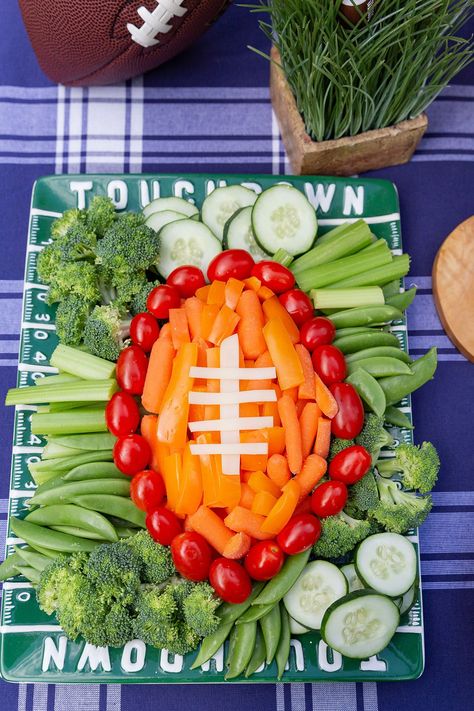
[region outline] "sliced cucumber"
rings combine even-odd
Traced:
[[[400,617],[398,608],[394,602],[386,596],[378,594],[368,590],[360,590],[352,593],[336,601],[327,609],[322,622],[321,635],[326,644],[346,657],[358,659],[366,659],[382,651],[390,642],[398,626]]]
[[[223,250],[220,243],[206,225],[191,219],[184,219],[165,225],[159,232],[161,242],[158,269],[159,273],[166,279],[177,266],[194,265],[200,268],[206,274],[208,265],[213,258]]]
[[[221,242],[223,238],[225,224],[236,211],[243,207],[252,206],[257,199],[257,195],[254,191],[239,185],[235,185],[217,188],[207,196],[202,205],[202,220],[218,238]]]
[[[308,564],[284,598],[284,604],[290,616],[302,625],[314,629],[320,629],[323,616],[325,611],[333,602],[347,593],[347,579],[335,565],[326,561],[318,560]]]
[[[418,581],[416,581],[404,595],[397,599],[397,604],[400,610],[400,616],[410,611],[416,602],[418,598]]]
[[[225,223],[223,238],[223,245],[224,249],[242,249],[248,251],[252,256],[256,262],[260,261],[264,259],[268,259],[268,255],[262,250],[256,241],[253,232],[251,218],[252,206],[241,208]]]
[[[358,575],[354,564],[350,562],[350,564],[343,565],[340,569],[346,578],[348,585],[348,591],[353,592],[359,590],[364,589],[364,586]]]
[[[153,229],[157,232],[159,232],[163,226],[172,222],[179,220],[187,219],[187,216],[185,214],[170,210],[164,210],[159,212],[153,213],[146,219],[146,225]]]
[[[180,213],[190,217],[197,215],[199,215],[199,211],[197,207],[190,202],[182,198],[176,197],[168,197],[166,198],[158,198],[150,202],[143,210],[143,215],[147,218],[151,215],[157,212],[168,211],[172,211]]]
[[[305,626],[300,624],[298,621],[291,617],[289,617],[290,625],[290,633],[293,635],[300,635],[305,634],[310,631],[310,628],[306,627]]]
[[[408,591],[415,581],[417,573],[417,561],[415,549],[411,542],[400,534],[387,532],[370,536],[360,543],[355,553],[355,565],[357,573],[363,582],[365,586],[390,597],[397,597]]]
[[[315,210],[303,194],[294,187],[286,185],[276,185],[266,190],[258,197],[252,212],[252,221],[253,229],[257,242],[268,254],[272,255],[282,248],[292,256],[304,253],[312,247],[317,234],[317,222]]]

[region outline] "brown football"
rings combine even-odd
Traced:
[[[231,0],[80,0],[19,0],[25,25],[41,68],[53,81],[68,85],[92,85],[109,84],[127,79],[147,71],[169,60],[195,41],[219,17]]]

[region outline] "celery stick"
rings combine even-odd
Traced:
[[[31,417],[31,430],[33,434],[56,435],[75,434],[95,432],[106,432],[107,428],[105,417],[105,410],[102,405],[101,407],[79,409],[68,412],[45,414],[34,413]]]
[[[48,441],[42,452],[42,461],[49,460],[70,456],[78,455],[83,453],[83,450],[64,447],[63,445],[55,443],[54,441]]]
[[[115,374],[115,363],[106,360],[90,354],[82,350],[59,344],[56,348],[51,357],[51,365],[66,372],[87,380],[101,380],[113,378]]]
[[[117,390],[118,388],[116,381],[111,379],[104,380],[79,381],[68,384],[60,385],[44,386],[39,388],[32,386],[17,388],[13,388],[8,391],[5,401],[5,405],[32,404],[39,404],[55,402],[96,401],[108,401]]]
[[[326,243],[332,240],[337,237],[342,233],[346,233],[351,228],[353,223],[347,222],[333,228],[327,232],[321,235],[318,235],[315,245],[316,246]],[[376,241],[375,235],[372,234],[372,240]]]
[[[56,375],[49,375],[43,378],[38,378],[35,382],[36,387],[41,387],[47,385],[56,385],[74,382],[80,380],[79,378],[75,376],[68,373],[60,373]]]
[[[392,261],[392,255],[387,246],[384,248],[378,248],[368,252],[364,250],[354,255],[340,259],[303,271],[297,275],[298,286],[304,291],[327,286],[351,276],[374,269],[389,263]]]
[[[335,288],[369,286],[375,285],[382,286],[396,279],[399,279],[407,274],[409,270],[410,260],[408,253],[402,255],[393,257],[391,262],[377,268],[343,279],[332,284],[327,288]]]
[[[380,304],[384,304],[384,296],[381,287],[361,287],[350,289],[318,289],[310,291],[310,296],[313,300],[314,305],[316,309],[342,309]]]
[[[288,268],[294,260],[293,256],[291,255],[283,249],[278,249],[276,253],[273,255],[272,260]]]
[[[76,402],[57,402],[38,406],[37,412],[42,413],[46,413],[61,412],[70,410],[82,407],[89,407],[95,403],[81,401]]]
[[[346,230],[342,230],[332,239],[317,245],[292,263],[291,268],[296,277],[306,270],[335,260],[356,253],[373,242],[373,236],[367,224],[361,219],[352,224],[347,225]]]

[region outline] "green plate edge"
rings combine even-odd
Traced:
[[[68,208],[87,205],[94,194],[109,194],[120,204],[119,209],[138,210],[155,197],[177,195],[195,201],[199,207],[207,192],[217,186],[242,183],[264,189],[279,182],[286,182],[303,191],[317,208],[320,235],[334,226],[334,220],[368,218],[374,233],[386,239],[392,249],[402,250],[398,195],[395,185],[388,181],[374,179],[227,174],[75,174],[40,178],[33,187],[25,268],[25,282],[20,353],[17,385],[27,385],[48,372],[50,355],[57,342],[54,330],[54,310],[44,303],[44,289],[38,283],[35,268],[37,254],[49,240],[49,227],[56,214]],[[82,683],[218,683],[224,681],[222,649],[203,669],[190,671],[195,652],[182,658],[148,647],[139,641],[131,642],[122,649],[97,650],[81,640],[69,642],[53,620],[38,609],[33,591],[20,576],[4,584],[1,619],[0,670],[4,679],[16,682]],[[424,648],[422,602],[421,598],[411,612],[402,618],[399,630],[390,644],[380,655],[364,662],[342,658],[327,647],[316,632],[293,639],[289,668],[284,674],[282,682],[409,680],[418,678],[424,670]],[[28,459],[37,456],[43,441],[31,435],[29,427],[29,409],[16,408],[13,445],[9,515],[22,515],[32,484],[27,468]],[[249,679],[238,679],[230,683],[275,683],[275,663]],[[405,320],[391,328],[407,351],[407,329]],[[412,431],[395,429],[391,431],[398,440],[412,442]],[[407,398],[400,404],[411,418],[411,400]],[[12,553],[12,533],[7,531],[7,554]],[[419,551],[417,530],[410,537]]]

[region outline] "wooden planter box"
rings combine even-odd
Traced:
[[[295,99],[285,76],[278,65],[281,59],[278,51],[274,46],[271,53],[272,59],[271,65],[270,90],[273,107],[291,166],[294,174],[310,174],[347,176],[375,169],[408,162],[413,154],[427,127],[428,120],[425,114],[386,128],[368,131],[355,136],[319,142],[313,141],[306,132],[303,120],[298,111]]]

